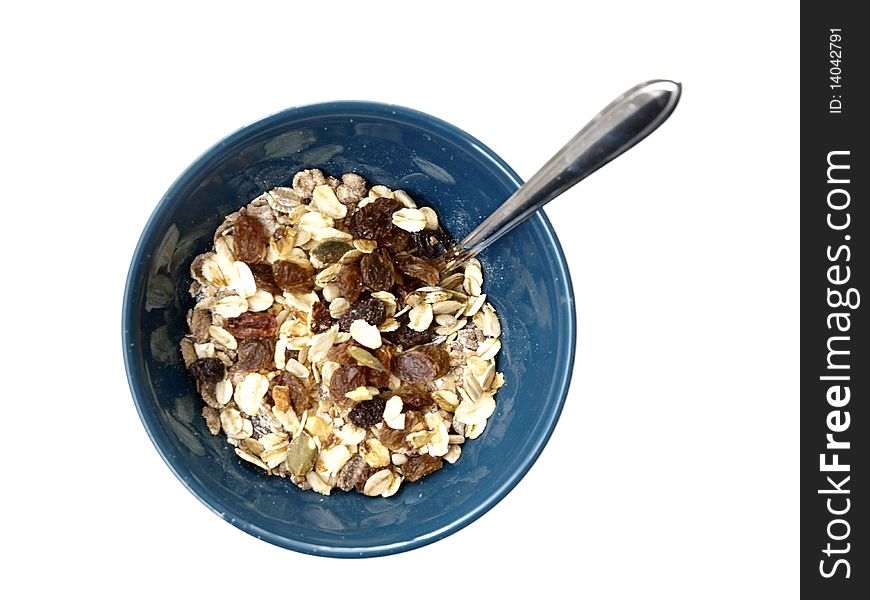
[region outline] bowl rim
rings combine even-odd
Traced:
[[[145,397],[144,381],[135,381],[134,330],[136,311],[132,310],[134,304],[133,289],[138,286],[146,240],[150,239],[170,202],[199,170],[226,147],[243,138],[260,135],[288,120],[309,118],[331,113],[351,112],[422,123],[447,137],[469,147],[478,154],[478,158],[501,171],[518,187],[524,182],[507,163],[487,146],[463,130],[441,119],[417,110],[394,104],[355,100],[323,102],[296,106],[279,111],[239,128],[218,141],[196,158],[175,180],[161,198],[148,218],[133,252],[125,284],[122,309],[122,347],[127,380],[137,413],[153,445],[164,462],[189,492],[219,517],[250,535],[280,547],[311,555],[341,558],[359,558],[389,555],[407,551],[426,545],[453,534],[476,520],[495,506],[520,482],[537,460],[551,437],[563,409],[572,377],[576,348],[576,309],[572,283],[564,253],[549,219],[542,210],[532,217],[541,223],[546,240],[553,248],[558,275],[562,282],[568,307],[567,340],[569,347],[562,365],[556,365],[554,372],[561,374],[557,392],[557,402],[545,421],[544,433],[517,469],[471,511],[459,516],[440,528],[423,535],[391,544],[344,546],[315,544],[272,532],[246,520],[235,517],[224,503],[196,480],[186,476],[174,464],[157,439],[162,435],[149,421],[141,407]]]

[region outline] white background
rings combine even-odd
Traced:
[[[4,472],[2,550],[3,590],[34,598],[42,592],[168,597],[494,598],[517,593],[595,598],[789,598],[797,596],[798,522],[798,5],[784,2],[533,2],[483,9],[473,2],[356,2],[211,3],[14,3],[0,10],[3,196],[6,211],[0,237],[4,260],[2,301]],[[159,458],[137,418],[123,372],[119,326],[123,281],[138,234],[158,200],[179,173],[212,143],[242,125],[289,106],[335,99],[365,99],[402,104],[441,117],[480,138],[526,178],[607,102],[633,84],[656,76],[684,81],[684,98],[671,120],[648,140],[547,207],[569,259],[578,305],[579,343],[572,388],[559,426],[536,466],[509,496],[471,527],[423,549],[388,558],[346,561],[303,556],[257,541],[216,517],[183,488]]]

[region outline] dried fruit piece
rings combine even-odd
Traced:
[[[434,339],[434,332],[428,329],[422,332],[414,331],[407,326],[408,322],[407,313],[399,319],[403,323],[399,328],[394,331],[382,334],[383,338],[398,346],[406,350],[416,346],[429,343]]]
[[[360,402],[347,414],[349,419],[355,426],[366,428],[371,427],[382,420],[384,411],[386,404],[386,400],[381,398],[377,398]]]
[[[385,371],[379,371],[375,369],[367,368],[365,369],[367,381],[367,385],[382,388],[389,385],[391,375],[390,370],[392,361],[393,349],[391,345],[384,344],[371,352],[385,367]]]
[[[263,258],[268,242],[268,236],[260,220],[247,214],[241,214],[235,222],[233,236],[233,253],[238,260],[248,263],[257,263]]]
[[[275,397],[275,390],[279,387],[286,387],[291,405],[296,414],[300,415],[309,408],[310,402],[309,394],[302,380],[285,371],[276,376],[271,383],[273,387],[272,391],[274,400],[277,407],[278,401]]]
[[[442,458],[423,454],[418,456],[411,457],[401,468],[406,480],[410,482],[414,482],[442,468],[443,464]]]
[[[343,365],[357,364],[356,363],[355,359],[348,353],[349,347],[358,346],[358,344],[352,340],[348,340],[339,344],[334,345],[329,351],[326,357],[326,361],[331,361]]]
[[[382,256],[380,252],[372,252],[374,253],[364,255],[360,261],[360,267],[363,284],[370,290],[374,292],[381,291],[389,291],[395,282],[393,275],[393,270],[389,262]]]
[[[338,405],[342,407],[348,407],[354,403],[345,396],[346,393],[358,387],[366,385],[366,377],[363,368],[355,365],[341,365],[332,375],[330,382],[330,398]]]
[[[317,447],[312,437],[304,432],[300,432],[300,434],[289,443],[286,461],[287,469],[294,475],[299,476],[303,476],[309,472],[313,468],[316,461],[317,453]]]
[[[272,397],[275,407],[284,412],[290,409],[292,405],[288,386],[277,385],[273,387],[271,393],[272,393]]]
[[[314,333],[321,333],[327,330],[332,326],[333,322],[329,309],[320,301],[313,303],[311,311],[309,314],[309,320],[308,322],[310,330]]]
[[[360,294],[364,291],[362,275],[359,265],[355,264],[343,265],[335,282],[337,285],[342,296],[346,298],[348,302],[353,303],[359,298]]]
[[[270,337],[274,335],[277,328],[277,321],[274,315],[263,312],[254,313],[246,312],[236,317],[228,319],[226,328],[235,338],[239,340],[257,337]]]
[[[391,450],[399,450],[407,447],[405,439],[411,432],[422,430],[425,426],[423,417],[421,413],[417,411],[410,410],[404,413],[405,419],[405,425],[403,429],[398,430],[387,427],[376,430],[376,434],[379,439],[385,446]]]
[[[280,260],[274,263],[273,266],[274,277],[277,284],[282,289],[287,292],[306,292],[312,290],[314,283],[314,269],[309,265],[304,265],[294,262]]]
[[[411,234],[412,243],[423,257],[430,260],[434,259],[448,252],[456,243],[451,236],[441,229],[438,229],[433,231],[427,230]]]
[[[272,367],[274,358],[274,346],[272,340],[268,338],[258,337],[252,338],[242,339],[238,346],[238,351],[237,366],[240,370],[250,372],[264,370],[268,370]]]
[[[276,283],[274,273],[271,266],[265,263],[248,264],[252,273],[258,289],[266,291],[274,295],[280,294],[281,292]]]
[[[401,253],[396,255],[394,259],[395,263],[400,270],[407,275],[418,279],[429,285],[436,285],[440,279],[440,271],[430,261],[405,253]]]
[[[404,405],[419,409],[427,407],[433,403],[433,398],[431,392],[421,386],[417,385],[404,384],[398,389],[391,393],[400,397]]]
[[[364,206],[357,211],[351,220],[350,227],[355,238],[374,240],[381,246],[397,251],[405,250],[410,242],[410,234],[394,225],[392,221],[392,213],[405,207],[398,199],[382,198],[376,201]]]
[[[214,384],[220,381],[224,378],[226,370],[225,366],[221,360],[217,358],[205,358],[194,361],[190,366],[189,369],[196,379],[205,384]]]
[[[402,380],[409,383],[426,383],[434,380],[446,374],[449,369],[449,354],[440,346],[429,345],[415,350],[403,352],[395,358],[394,363],[395,374]]]
[[[341,331],[349,331],[350,325],[353,321],[360,319],[374,326],[378,326],[382,324],[386,318],[386,306],[384,302],[376,298],[369,296],[364,296],[352,304],[350,308],[339,319],[339,327]]]

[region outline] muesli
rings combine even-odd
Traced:
[[[203,415],[211,434],[223,433],[239,457],[273,475],[290,478],[297,486],[327,495],[336,489],[386,497],[396,493],[404,481],[413,482],[460,458],[462,444],[481,435],[495,409],[495,393],[504,383],[504,375],[496,371],[495,358],[501,347],[499,318],[483,292],[482,266],[474,258],[448,273],[440,273],[429,261],[450,248],[434,209],[418,206],[406,192],[368,184],[363,177],[350,172],[337,179],[312,168],[295,174],[291,187],[274,188],[227,218],[215,233],[213,250],[197,256],[191,264],[193,308],[188,315],[189,334],[181,340],[182,356],[204,400]]]

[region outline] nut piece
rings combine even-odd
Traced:
[[[377,468],[384,467],[389,465],[391,461],[389,450],[376,438],[370,438],[364,442],[361,452],[365,460],[370,467]]]
[[[368,348],[375,349],[380,348],[382,344],[380,332],[376,326],[372,325],[361,319],[356,319],[351,324],[349,330],[351,337],[360,344]]]

